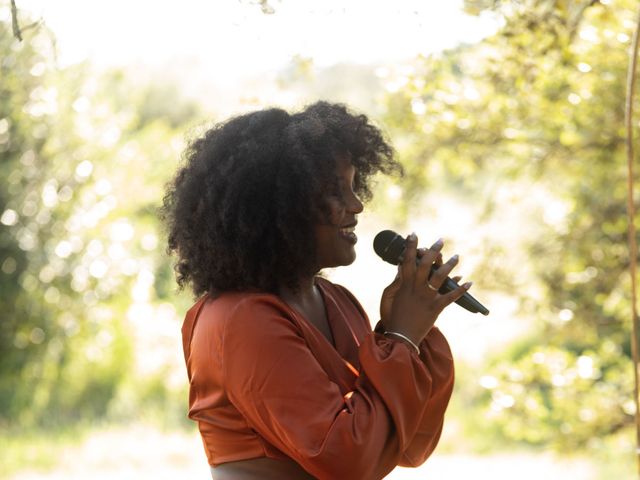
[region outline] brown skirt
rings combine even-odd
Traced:
[[[263,457],[259,458],[224,463],[215,467],[211,467],[212,480],[314,480],[314,477],[309,474],[296,463],[291,460],[280,460]]]

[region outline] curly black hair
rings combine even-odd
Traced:
[[[216,125],[191,143],[185,151],[185,162],[168,186],[160,213],[168,230],[168,252],[177,254],[176,275],[180,289],[190,284],[195,296],[208,292],[259,290],[274,293],[283,286],[295,289],[302,276],[314,274],[316,248],[313,231],[326,207],[323,201],[330,195],[340,195],[336,177],[336,156],[347,155],[356,171],[354,191],[364,201],[371,198],[370,177],[376,173],[401,173],[402,169],[394,157],[393,149],[385,140],[380,130],[371,124],[365,115],[351,113],[345,105],[318,102],[293,115],[276,107],[242,115]]]

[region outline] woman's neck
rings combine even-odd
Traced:
[[[315,298],[318,293],[315,283],[315,276],[301,278],[297,284],[296,288],[292,288],[285,286],[281,286],[278,292],[280,297],[285,301],[299,304],[303,304]]]
[[[305,318],[310,323],[313,325],[324,335],[328,342],[335,346],[335,343],[329,322],[327,312],[322,293],[315,283],[315,277],[311,277],[299,283],[297,289],[281,288],[279,294],[281,299]]]

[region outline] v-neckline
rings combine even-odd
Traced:
[[[305,324],[309,326],[314,334],[322,339],[336,351],[336,339],[335,330],[332,322],[330,309],[328,303],[328,299],[322,287],[318,283],[314,277],[313,285],[316,289],[319,295],[322,306],[324,317],[330,338],[327,336],[319,326],[315,324],[307,314],[293,303],[287,301],[281,297],[281,300],[299,317],[303,319]]]
[[[336,301],[334,297],[325,287],[324,282],[329,282],[321,277],[316,277],[315,284],[320,292],[324,302],[327,318],[327,322],[334,341],[332,345],[328,342],[342,359],[353,365],[359,365],[358,350],[360,343],[346,315]],[[355,343],[355,350],[353,347]]]
[[[332,347],[337,350],[336,339],[336,334],[329,305],[327,297],[323,288],[315,278],[314,281],[314,285],[317,289],[319,293],[324,310],[325,317],[328,330],[332,338],[329,338],[324,334],[320,328],[310,321],[309,322]]]
[[[327,338],[323,331],[315,324],[300,310],[281,297],[280,299],[296,317],[300,318],[308,330],[309,334],[313,335],[317,342],[335,353],[342,361],[348,365],[349,369],[357,373],[359,366],[359,351],[360,341],[356,332],[357,328],[350,323],[350,317],[356,312],[344,311],[348,306],[339,301],[336,295],[343,296],[339,293],[339,287],[333,286],[329,280],[317,275],[314,279],[314,285],[320,294],[325,311],[328,330],[331,334],[332,339]],[[353,300],[349,299],[349,304],[357,310]]]

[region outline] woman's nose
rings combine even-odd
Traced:
[[[346,207],[350,213],[358,214],[362,212],[364,207],[362,202],[355,193],[351,193],[349,196]]]

